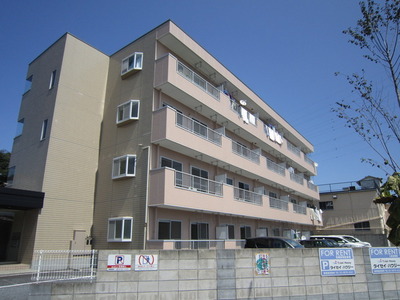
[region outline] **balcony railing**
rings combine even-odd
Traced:
[[[219,101],[220,97],[220,91],[201,77],[186,66],[182,63],[178,61],[177,64],[177,72],[182,76],[200,88]]]
[[[182,114],[177,112],[176,117],[176,125],[185,129],[186,130],[203,138],[218,145],[221,145],[221,134],[211,129],[197,121],[190,118]]]
[[[304,185],[304,178],[301,176],[294,173],[290,173],[290,179],[295,182],[301,185]]]
[[[307,213],[307,207],[303,206],[302,206],[298,204],[293,203],[293,211],[297,213],[306,215]]]
[[[300,157],[301,156],[301,152],[300,149],[295,146],[288,141],[287,142],[287,146],[288,150],[289,150],[296,155]]]
[[[237,200],[247,202],[258,205],[262,205],[262,195],[257,193],[256,193],[246,190],[234,187],[234,198]]]
[[[307,162],[309,165],[313,166],[314,169],[315,167],[315,162],[306,155],[304,155],[304,159],[306,163]]]
[[[285,176],[285,168],[277,164],[271,160],[267,158],[267,168],[272,171],[280,175]]]
[[[317,192],[318,190],[318,189],[317,185],[313,184],[312,182],[308,181],[307,183],[307,187],[312,190]]]
[[[222,183],[214,181],[204,178],[179,171],[175,171],[175,186],[193,191],[210,194],[218,196],[223,196]]]
[[[288,211],[288,201],[287,201],[272,197],[269,197],[269,204],[271,208],[275,208],[278,209]]]
[[[164,249],[179,250],[200,249],[239,249],[244,247],[245,240],[238,240],[234,239],[222,240],[223,239],[217,240],[189,240],[173,239],[168,240],[151,240],[147,241],[148,245],[150,246],[149,249],[157,248]]]
[[[251,150],[244,146],[232,140],[232,150],[234,153],[246,158],[254,162],[259,163],[260,161],[260,154],[256,152]]]

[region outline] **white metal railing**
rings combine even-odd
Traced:
[[[262,205],[262,195],[257,193],[235,187],[234,188],[234,198],[237,200],[245,202],[252,203],[250,204]]]
[[[271,208],[275,208],[278,209],[288,211],[288,201],[287,201],[280,199],[272,197],[269,197],[269,203]]]
[[[97,264],[97,250],[36,250],[34,254],[32,262],[32,280],[35,281],[58,280],[68,280],[87,279],[92,280],[96,278]]]
[[[246,147],[232,140],[232,151],[237,154],[250,160],[254,162],[259,163],[260,161],[260,154],[254,151],[253,151]]]
[[[179,61],[177,61],[177,70],[178,74],[179,74],[196,85],[204,91],[219,101],[220,97],[220,92],[218,89],[194,72],[189,68]]]
[[[271,160],[267,158],[267,168],[276,173],[280,175],[285,176],[285,168],[279,165]]]
[[[223,184],[219,182],[214,181],[204,178],[186,173],[179,171],[175,171],[175,186],[198,192],[210,194],[218,196],[223,196],[223,187],[222,189]]]
[[[307,187],[312,190],[317,192],[318,190],[318,189],[317,185],[316,185],[309,181],[307,181]]]
[[[185,129],[186,130],[203,138],[218,145],[221,145],[222,141],[221,140],[221,134],[211,129],[197,121],[185,116],[181,113],[176,112],[176,125]]]
[[[301,156],[301,152],[299,148],[298,148],[288,141],[287,142],[287,146],[288,150],[289,150],[296,155],[300,157]]]
[[[307,207],[299,205],[300,204],[293,203],[293,211],[297,213],[306,215],[307,213]]]
[[[299,184],[304,185],[304,179],[303,177],[299,175],[294,173],[290,173],[290,179],[295,182]]]

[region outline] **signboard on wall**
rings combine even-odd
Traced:
[[[116,254],[116,255],[111,254],[109,255],[108,256],[107,267],[107,271],[130,271],[131,269],[131,255]]]
[[[144,254],[142,255],[136,255],[135,258],[135,271],[144,271],[157,270],[158,268],[158,255],[154,255]]]
[[[354,257],[352,248],[319,248],[320,265],[321,275],[324,276],[350,276],[356,274],[355,268]]]
[[[255,266],[256,274],[259,275],[269,275],[270,269],[270,260],[269,253],[257,253],[255,257]]]
[[[391,247],[373,247],[369,248],[369,252],[371,265],[372,274],[396,273],[400,273],[400,253],[399,248]]]

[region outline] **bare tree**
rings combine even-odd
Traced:
[[[346,126],[355,130],[378,156],[378,160],[370,158],[362,158],[362,161],[367,162],[383,170],[388,175],[398,171],[399,169],[400,121],[398,114],[400,110],[400,94],[399,90],[400,82],[400,55],[399,51],[400,19],[400,0],[388,0],[378,3],[371,0],[360,2],[362,18],[357,21],[357,26],[342,32],[350,36],[349,42],[367,51],[364,55],[369,61],[382,65],[387,74],[389,84],[386,90],[375,90],[373,82],[366,79],[366,73],[363,69],[360,74],[356,73],[345,76],[347,81],[352,87],[352,91],[356,97],[349,102],[344,100],[337,102],[332,110],[337,113],[338,117],[345,120]]]

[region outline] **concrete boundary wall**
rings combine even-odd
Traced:
[[[58,299],[66,300],[72,299],[137,300],[163,299],[167,300],[186,299],[280,299],[319,299],[333,300],[340,299],[400,299],[400,274],[392,274],[372,275],[368,249],[353,249],[356,272],[356,276],[332,277],[321,276],[318,249],[260,249],[222,250],[129,250],[114,251],[104,250],[99,251],[99,261],[97,279],[94,283],[84,282],[61,282],[49,284],[44,283],[31,286],[29,299]],[[132,255],[132,271],[107,271],[107,259],[109,254],[119,254]],[[158,256],[158,265],[157,270],[147,271],[134,271],[135,255],[151,254]],[[257,275],[255,271],[255,254],[269,252],[270,258],[270,275]]]

